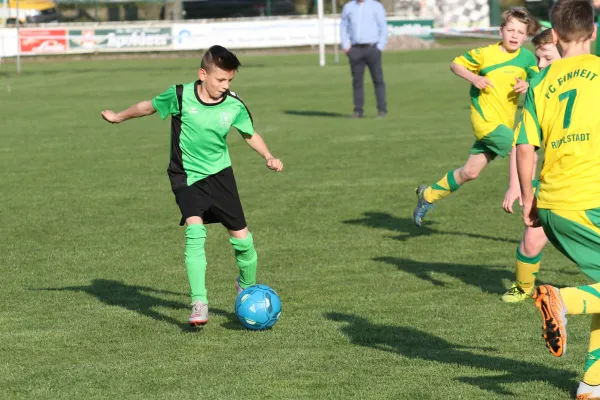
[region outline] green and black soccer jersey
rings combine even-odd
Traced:
[[[171,154],[168,172],[173,190],[180,187],[190,186],[196,182],[232,166],[226,141],[227,134],[232,126],[242,133],[250,135],[254,134],[253,122],[250,112],[241,100],[231,91],[226,92],[220,102],[211,104],[202,102],[198,94],[199,81],[182,85],[181,110],[179,104],[175,85],[153,99],[151,103],[162,119],[172,116],[171,139]]]

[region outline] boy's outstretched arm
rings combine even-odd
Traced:
[[[484,76],[480,76],[470,71],[464,66],[453,62],[450,67],[453,73],[462,78],[472,83],[476,88],[480,89],[484,89],[488,86],[494,87],[492,83]]]
[[[118,123],[123,122],[130,119],[150,115],[156,112],[153,106],[151,101],[147,100],[133,105],[123,111],[116,113],[111,110],[106,110],[101,113],[103,119],[111,123]]]
[[[262,157],[266,160],[267,167],[275,171],[280,172],[283,170],[283,163],[272,155],[269,150],[261,136],[256,132],[252,135],[242,134],[247,144],[253,149]]]

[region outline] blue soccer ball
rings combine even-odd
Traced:
[[[244,289],[237,297],[235,305],[235,313],[243,325],[247,328],[253,330],[263,330],[271,327],[279,320],[281,312],[281,302],[277,293],[267,285],[257,284]]]

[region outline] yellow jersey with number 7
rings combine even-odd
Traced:
[[[600,58],[589,54],[556,60],[531,81],[527,95],[520,125],[516,134],[516,144],[529,144],[539,147],[544,146],[544,161],[540,175],[540,184],[537,203],[538,208],[557,210],[585,210],[600,207]]]

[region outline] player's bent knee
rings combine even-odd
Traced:
[[[479,175],[480,171],[472,169],[467,169],[463,168],[461,172],[464,181],[471,181],[477,179]]]
[[[243,249],[250,248],[254,246],[254,238],[253,238],[251,233],[249,231],[247,236],[242,238],[237,238],[233,236],[230,237],[229,240],[231,244],[238,247],[242,250]]]
[[[528,228],[522,242],[520,247],[522,254],[528,257],[535,257],[540,254],[547,243],[548,240],[542,228]]]
[[[188,226],[194,224],[203,224],[203,221],[201,217],[197,216],[193,216],[186,218],[186,220],[185,221]]]
[[[538,256],[542,251],[544,246],[534,242],[529,242],[523,241],[521,245],[520,250],[523,255],[524,256],[530,258],[534,258]]]
[[[240,239],[244,239],[250,235],[249,231],[247,227],[244,228],[240,230],[228,230],[229,234],[232,238]]]
[[[251,249],[252,249],[254,245],[253,238],[252,234],[249,231],[245,237],[240,238],[232,236],[230,238],[230,242],[237,250],[244,251]]]

